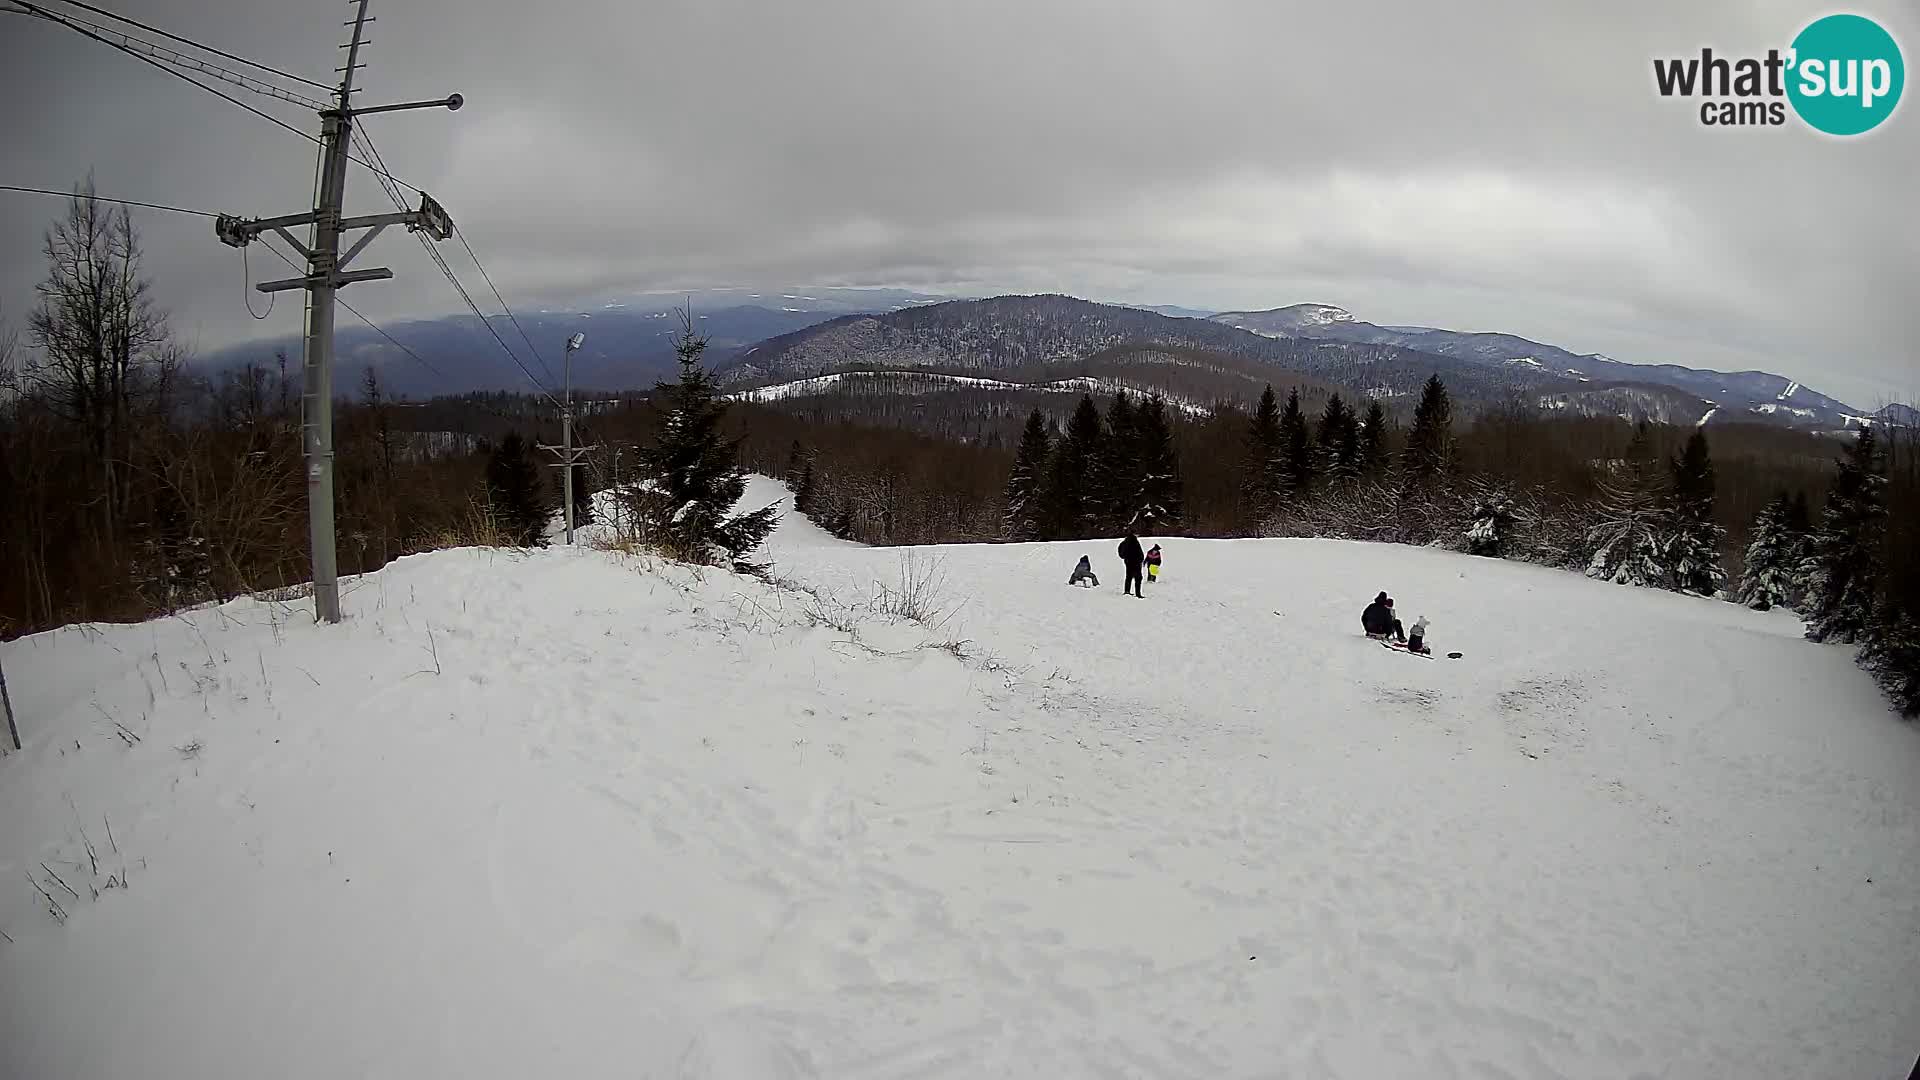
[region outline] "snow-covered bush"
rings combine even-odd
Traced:
[[[1464,534],[1466,552],[1485,557],[1506,558],[1513,547],[1518,516],[1513,497],[1507,492],[1498,488],[1484,487],[1474,493],[1469,523]]]

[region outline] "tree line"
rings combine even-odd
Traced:
[[[1182,474],[1163,397],[1155,393],[1138,402],[1125,391],[1115,394],[1104,418],[1090,396],[1083,396],[1063,432],[1055,430],[1037,409],[1027,419],[1005,489],[1003,536],[1011,540],[1071,539],[1116,533],[1169,531],[1181,528],[1184,500]]]
[[[1088,394],[1061,420],[1036,407],[1026,418],[997,499],[971,477],[989,452],[954,458],[954,469],[887,474],[876,486],[860,448],[882,435],[839,419],[836,453],[797,437],[782,462],[767,454],[757,467],[788,478],[804,512],[839,535],[875,543],[1055,540],[1117,535],[1122,532],[1327,537],[1448,547],[1481,556],[1537,562],[1617,583],[1794,608],[1807,617],[1810,638],[1862,645],[1862,658],[1904,713],[1920,709],[1911,621],[1920,608],[1920,480],[1915,479],[1915,432],[1869,428],[1855,441],[1818,440],[1774,429],[1726,427],[1717,436],[1735,449],[1731,500],[1706,429],[1547,417],[1519,398],[1458,424],[1446,383],[1431,376],[1404,428],[1374,398],[1358,409],[1335,390],[1310,414],[1297,387],[1282,402],[1269,385],[1250,413],[1223,406],[1200,418],[1171,417],[1156,399],[1116,393],[1103,411]],[[927,511],[945,498],[969,503],[968,526],[956,529]],[[888,508],[873,529],[853,509],[871,501]],[[997,536],[982,536],[982,521],[997,516]]]
[[[1123,532],[1334,537],[1444,546],[1568,568],[1605,580],[1796,608],[1817,640],[1854,643],[1903,710],[1919,707],[1911,620],[1920,613],[1920,489],[1914,431],[1875,427],[1846,442],[1736,426],[1707,430],[1550,417],[1520,398],[1457,423],[1446,384],[1430,377],[1410,417],[1305,378],[1282,400],[1270,385],[1248,412],[1227,403],[1193,416],[1155,394],[1037,395],[1027,413],[957,438],[913,430],[911,409],[872,423],[828,400],[726,406],[705,374],[702,343],[687,325],[680,341],[682,378],[647,395],[621,395],[583,422],[582,439],[605,447],[576,480],[577,515],[589,517],[595,490],[618,486],[623,520],[647,529],[651,543],[701,561],[749,563],[756,525],[731,514],[741,467],[788,478],[803,512],[839,536],[875,545],[1078,538]],[[137,234],[124,210],[110,210],[81,192],[45,236],[46,274],[20,334],[0,335],[0,631],[11,635],[85,619],[126,619],[305,580],[308,563],[298,377],[285,358],[204,375],[194,372],[150,297]],[[460,543],[540,544],[551,525],[559,479],[535,447],[555,434],[553,414],[528,395],[482,395],[420,403],[390,401],[374,369],[335,414],[340,570],[369,571],[402,554]]]

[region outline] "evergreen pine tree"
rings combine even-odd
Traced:
[[[784,471],[781,478],[791,485],[797,481],[808,460],[800,439],[792,440]]]
[[[1889,597],[1877,611],[1859,658],[1860,665],[1869,671],[1900,713],[1909,718],[1920,717],[1920,623]]]
[[[1141,468],[1137,411],[1129,394],[1122,389],[1115,397],[1109,408],[1100,453],[1095,456],[1096,477],[1094,485],[1099,492],[1101,505],[1099,527],[1101,531],[1124,531],[1137,513],[1141,482]]]
[[[1135,415],[1136,459],[1139,464],[1139,489],[1134,501],[1135,513],[1125,526],[1141,532],[1163,532],[1179,523],[1183,510],[1183,487],[1177,453],[1174,447],[1164,399],[1158,393],[1151,395]]]
[[[509,432],[490,452],[486,473],[486,483],[496,525],[513,546],[545,546],[545,534],[552,511],[541,483],[539,464],[534,460],[533,449],[517,432]]]
[[[1359,422],[1337,391],[1330,397],[1321,417],[1316,439],[1320,466],[1332,487],[1343,488],[1359,479],[1361,454]]]
[[[796,512],[810,517],[815,513],[817,497],[817,481],[814,462],[810,456],[801,465],[799,477],[794,487],[794,507]]]
[[[170,485],[157,485],[151,496],[144,519],[134,524],[132,531],[139,538],[132,568],[146,599],[157,607],[170,612],[213,596],[212,558],[205,538],[199,535],[181,495]]]
[[[1386,472],[1389,456],[1384,411],[1378,400],[1373,399],[1360,426],[1359,443],[1358,472],[1362,479],[1377,479]]]
[[[1691,434],[1681,455],[1670,462],[1672,504],[1670,508],[1667,553],[1675,590],[1707,595],[1717,593],[1724,581],[1721,547],[1726,531],[1715,522],[1715,475],[1705,434],[1697,426]]]
[[[1451,470],[1454,457],[1454,440],[1451,429],[1451,409],[1450,398],[1444,384],[1437,374],[1430,377],[1423,389],[1402,455],[1403,470],[1408,479],[1416,484],[1425,484],[1439,479]]]
[[[1600,497],[1596,522],[1587,535],[1594,548],[1587,570],[1588,576],[1627,585],[1662,588],[1672,581],[1667,566],[1667,539],[1670,526],[1667,497],[1667,476],[1654,463],[1647,423],[1643,420],[1637,427],[1623,462],[1614,464],[1598,483]]]
[[[1099,492],[1094,489],[1097,473],[1095,465],[1103,451],[1104,434],[1099,410],[1090,396],[1083,396],[1054,450],[1043,490],[1042,529],[1048,539],[1081,539],[1094,535],[1099,509]]]
[[[1756,516],[1750,528],[1738,598],[1739,602],[1757,610],[1791,606],[1798,593],[1797,581],[1800,575],[1801,539],[1791,531],[1792,502],[1784,492],[1770,501]]]
[[[1813,520],[1805,490],[1799,490],[1794,493],[1786,518],[1787,529],[1793,540],[1791,581],[1793,586],[1791,605],[1798,610],[1810,590],[1814,564],[1812,557]]]
[[[1312,495],[1317,475],[1316,462],[1308,426],[1300,405],[1298,391],[1296,387],[1290,393],[1286,408],[1280,419],[1281,445],[1279,463],[1279,469],[1284,496],[1296,505],[1305,501]]]
[[[729,563],[745,569],[742,558],[760,545],[778,521],[773,506],[737,515],[732,512],[745,490],[746,474],[738,461],[738,440],[725,440],[719,428],[726,410],[701,362],[707,340],[695,333],[690,315],[682,314],[682,331],[675,345],[682,371],[678,382],[659,384],[654,395],[668,410],[653,443],[642,451],[642,481],[632,494],[635,519],[643,523],[648,538],[674,557],[697,563]]]
[[[1241,486],[1242,497],[1251,512],[1251,518],[1257,524],[1264,524],[1276,508],[1285,486],[1279,468],[1283,439],[1280,423],[1280,412],[1272,385],[1267,384],[1251,420],[1245,442],[1245,456],[1242,463]]]
[[[1045,416],[1036,407],[1027,420],[1005,490],[1005,512],[1002,531],[1008,540],[1029,541],[1041,538],[1042,489],[1052,448],[1050,431]]]
[[[1859,642],[1869,632],[1881,564],[1881,547],[1886,515],[1883,468],[1873,427],[1864,428],[1841,462],[1811,545],[1809,591],[1805,606],[1808,638],[1815,641]]]

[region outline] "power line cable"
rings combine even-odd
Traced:
[[[167,74],[213,94],[316,145],[324,145],[321,139],[195,78],[144,53],[109,39],[63,15],[38,6],[29,0],[11,0],[26,11],[56,23],[135,58]],[[351,160],[377,173],[384,174],[386,180],[417,192],[421,189],[389,174],[362,158],[348,154]]]
[[[349,312],[395,347],[433,373],[442,378],[447,378],[446,374],[413,350],[397,340],[389,333],[336,295],[335,303]],[[296,271],[304,274],[307,270],[268,243],[266,248]]]
[[[525,364],[495,328],[489,318],[482,311],[440,253],[429,245],[424,245],[443,275],[462,299],[470,310],[513,362],[540,393],[556,406],[560,405],[559,400]]]
[[[324,91],[331,92],[333,88],[321,83],[223,51],[188,38],[173,34],[123,15],[76,0],[57,0],[72,7],[79,8],[112,20],[128,24],[137,28],[250,67]]]
[[[468,290],[460,281],[439,250],[428,241],[424,234],[416,231],[414,234],[426,252],[455,290],[513,362],[540,393],[557,407],[562,404],[541,380],[531,371],[494,327],[491,321],[472,298]],[[385,167],[384,160],[368,133],[363,129],[354,131],[353,137],[359,140],[367,147],[368,153],[378,165],[375,175],[391,177]],[[397,190],[382,182],[382,188],[399,211],[406,211],[404,201]],[[535,349],[532,355],[551,381],[552,375]],[[512,312],[508,310],[509,319],[513,319]],[[528,344],[531,349],[533,344],[528,339]],[[495,290],[496,299],[499,293]],[[514,319],[516,327],[519,323]]]
[[[13,0],[30,12],[69,28],[85,36],[133,57],[169,75],[180,79],[218,96],[307,140],[318,143],[319,139],[271,115],[198,80],[147,55],[104,37],[98,33],[59,14],[37,6],[28,0]]]
[[[38,10],[8,8],[8,12],[27,15],[78,30],[81,26],[89,28],[98,36],[109,35],[118,40],[108,43],[140,51],[169,64],[214,77],[243,89],[317,110],[329,109],[329,104],[254,77],[154,43],[114,28],[69,15]]]
[[[94,194],[15,185],[0,185],[0,191],[8,191],[38,194],[69,198],[84,198],[96,201],[153,209],[212,218],[221,216],[217,213],[151,202],[111,198]]]
[[[455,224],[454,232],[500,305],[527,346],[534,360],[550,382],[558,382],[552,370],[546,363],[543,356],[501,293],[462,230]],[[366,145],[369,155],[378,166],[378,173],[388,173],[384,160],[370,134],[363,127],[354,134]],[[406,209],[396,192],[388,189],[388,194],[399,210]],[[429,247],[429,251],[444,267],[444,260],[437,251]]]
[[[454,235],[458,238],[495,297],[522,338],[526,343],[535,360],[551,379],[555,377],[537,348],[500,292],[466,238],[464,232],[455,224]]]
[[[269,302],[268,307],[264,313],[256,314],[252,308],[250,295],[252,288],[250,269],[250,260],[247,247],[242,245],[239,252],[242,256],[243,262],[243,301],[250,316],[257,321],[263,321],[271,315],[278,293],[269,293]]]

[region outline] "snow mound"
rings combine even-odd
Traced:
[[[1844,651],[1805,644],[1794,618],[1433,550],[1334,542],[1162,540],[1167,564],[1144,600],[1121,597],[1113,541],[885,550],[843,544],[790,514],[767,545],[778,584],[585,549],[434,552],[349,581],[341,626],[313,626],[303,602],[248,599],[138,625],[73,627],[0,646],[27,748],[0,761],[0,1076],[41,1077],[636,1076],[1882,1076],[1910,1067],[1920,996],[1911,979],[1920,860],[1920,733],[1895,721]],[[1395,655],[1358,635],[1359,607],[1383,586],[1459,661]],[[1063,584],[1080,553],[1092,554],[1102,589]],[[742,506],[786,498],[783,486],[756,478]]]

